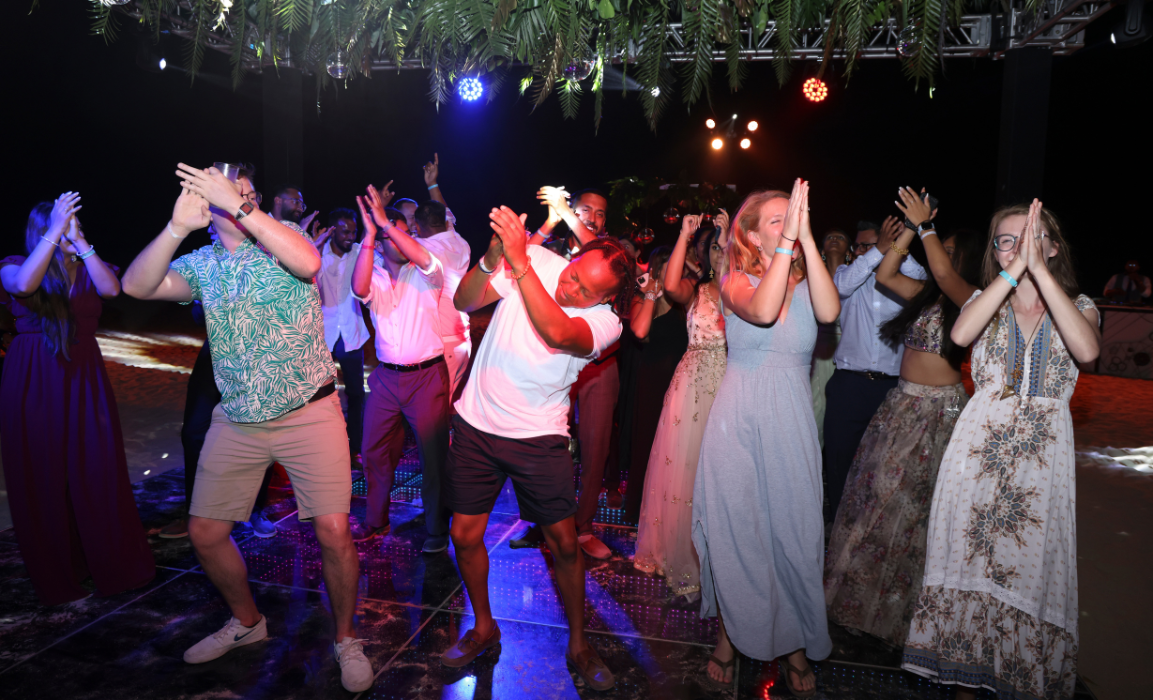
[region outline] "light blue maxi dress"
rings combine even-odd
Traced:
[[[769,327],[751,325],[733,314],[725,317],[729,361],[707,423],[694,488],[692,537],[701,561],[701,618],[717,616],[718,606],[731,641],[744,655],[767,661],[804,648],[809,659],[820,660],[831,654],[822,578],[824,550],[822,504],[821,457],[811,399],[809,371],[817,330],[806,280],[797,284],[785,319]],[[755,287],[761,280],[748,276]]]

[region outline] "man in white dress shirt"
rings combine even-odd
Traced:
[[[363,416],[365,397],[363,347],[370,337],[363,315],[361,303],[352,295],[351,280],[356,257],[350,254],[361,236],[356,213],[346,208],[339,208],[330,212],[327,219],[328,228],[323,230],[316,243],[321,252],[321,270],[316,279],[319,290],[324,321],[326,345],[343,374],[348,407],[347,428],[351,458],[354,462],[360,460],[363,426]]]
[[[376,349],[379,363],[369,379],[370,392],[365,411],[364,470],[368,488],[366,517],[353,530],[354,542],[389,533],[390,490],[403,447],[403,422],[407,422],[415,434],[422,468],[422,497],[428,534],[423,547],[425,554],[447,550],[449,513],[441,504],[441,477],[448,448],[449,380],[441,338],[439,302],[445,278],[442,263],[408,233],[406,220],[399,211],[385,208],[375,187],[368,187],[368,197],[358,197],[365,225],[365,236],[357,250],[351,285],[353,295],[369,308],[376,331]],[[380,263],[374,261],[378,226],[382,240]]]
[[[829,519],[835,517],[854,456],[866,428],[888,392],[898,384],[903,345],[892,346],[880,337],[880,327],[900,312],[904,302],[898,295],[877,283],[875,271],[902,229],[900,220],[889,216],[883,225],[879,237],[876,225],[863,222],[859,225],[855,248],[857,257],[852,264],[839,266],[833,278],[843,306],[840,317],[842,336],[834,355],[836,368],[826,387],[827,405],[824,426],[824,471],[830,506]],[[906,276],[922,280],[926,278],[926,271],[910,255],[903,262],[899,271]]]

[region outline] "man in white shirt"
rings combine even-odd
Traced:
[[[441,505],[441,477],[448,446],[448,374],[444,360],[439,321],[439,300],[445,279],[440,261],[409,234],[402,213],[385,209],[376,189],[368,186],[368,197],[358,197],[365,225],[364,240],[357,249],[351,284],[352,294],[369,308],[376,331],[376,350],[379,363],[369,379],[370,392],[365,410],[364,471],[368,487],[366,518],[353,529],[354,542],[389,533],[389,507],[395,469],[403,452],[403,420],[413,429],[422,466],[422,497],[428,534],[422,549],[426,554],[444,551],[448,545],[448,510]],[[380,265],[373,263],[378,225],[383,239]]]
[[[842,336],[835,352],[836,369],[825,387],[827,404],[824,427],[823,465],[830,507],[829,520],[835,517],[854,456],[866,428],[888,392],[898,384],[903,345],[893,346],[881,338],[880,327],[900,312],[905,303],[898,295],[877,283],[875,270],[902,229],[901,220],[889,216],[885,221],[879,237],[876,225],[863,222],[859,225],[855,248],[858,257],[852,264],[839,266],[833,278],[843,304],[840,318]],[[902,262],[900,272],[906,276],[921,280],[926,278],[925,269],[910,256]]]
[[[329,213],[326,227],[317,239],[317,246],[321,253],[321,270],[316,279],[319,290],[324,322],[326,344],[343,375],[348,406],[347,421],[350,453],[353,462],[360,461],[365,397],[363,347],[370,337],[363,316],[361,304],[352,294],[351,281],[356,255],[351,253],[360,236],[357,214],[348,208],[338,208]]]
[[[440,305],[440,317],[444,354],[450,378],[450,403],[458,398],[472,352],[468,314],[457,311],[452,300],[456,291],[471,262],[471,249],[466,240],[456,232],[447,219],[447,207],[440,187],[437,181],[439,174],[439,157],[434,153],[434,160],[424,165],[424,177],[432,200],[417,207],[413,213],[416,231],[422,245],[438,258],[442,265],[445,279]]]
[[[473,368],[453,418],[454,436],[445,470],[444,499],[453,512],[451,530],[457,562],[475,614],[475,626],[440,657],[443,665],[461,668],[500,641],[500,631],[493,618],[488,595],[488,557],[483,538],[492,507],[507,478],[512,478],[522,518],[540,525],[553,557],[557,584],[569,624],[567,663],[593,689],[604,690],[613,686],[613,676],[584,637],[584,558],[576,536],[572,461],[568,449],[569,390],[584,366],[618,340],[621,330],[618,311],[627,307],[633,290],[634,263],[615,240],[592,241],[572,263],[538,245],[528,246],[522,217],[503,206],[489,214],[496,234],[480,264],[465,275],[455,297],[457,308],[468,312],[499,301],[475,358]]]

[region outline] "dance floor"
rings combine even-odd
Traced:
[[[774,665],[740,656],[734,692],[709,692],[698,684],[716,632],[715,621],[698,618],[697,605],[671,598],[663,582],[631,567],[636,529],[623,522],[621,512],[601,507],[595,533],[614,551],[610,561],[588,561],[586,616],[590,640],[616,675],[617,688],[602,694],[586,688],[564,666],[566,627],[547,551],[509,549],[508,541],[523,529],[510,487],[500,497],[486,535],[492,563],[490,578],[493,609],[503,633],[501,649],[458,671],[441,667],[436,657],[471,626],[470,605],[456,568],[453,550],[433,556],[420,554],[425,534],[419,499],[420,474],[411,444],[397,476],[390,535],[360,545],[358,628],[377,675],[374,687],[358,697],[368,698],[752,698],[790,697]],[[258,605],[269,620],[269,639],[203,665],[191,666],[181,661],[184,649],[225,624],[229,612],[196,563],[187,540],[160,540],[154,533],[179,514],[183,500],[183,472],[180,466],[135,482],[136,499],[158,563],[156,579],[146,587],[108,598],[90,598],[54,608],[40,608],[24,571],[12,529],[0,531],[0,698],[346,698],[331,651],[332,624],[320,571],[319,552],[310,524],[299,522],[291,490],[274,489],[265,514],[278,525],[276,537],[260,539],[243,523],[233,533],[246,559]],[[856,636],[833,626],[834,653],[817,665],[819,698],[925,698],[951,700],[953,691],[899,670],[899,652],[865,636]],[[131,403],[153,404],[155,423],[170,424],[174,397],[177,422],[185,374],[128,364],[110,365],[125,415],[123,420],[132,457],[177,440],[152,426],[135,436],[133,427],[147,424]],[[174,368],[191,366],[194,342],[165,360]],[[363,479],[355,482],[352,515],[362,517],[365,507]],[[1078,700],[1095,697],[1084,684],[1078,683]]]

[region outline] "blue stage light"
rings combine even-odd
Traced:
[[[466,101],[474,101],[478,99],[482,96],[484,88],[480,80],[476,78],[469,77],[464,79],[459,83],[458,90],[462,99]]]

